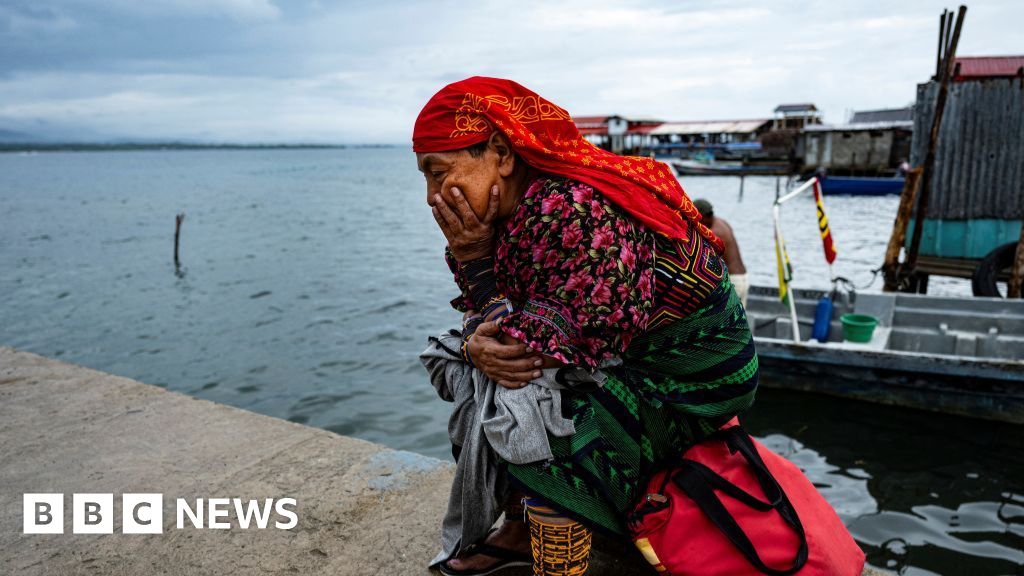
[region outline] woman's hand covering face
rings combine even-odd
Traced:
[[[452,204],[439,193],[433,196],[432,211],[434,217],[448,241],[449,248],[456,260],[462,262],[488,256],[493,253],[495,233],[493,223],[498,212],[499,204],[498,186],[491,187],[486,214],[482,220],[477,217],[463,193],[457,188],[451,188]]]
[[[520,388],[541,375],[542,357],[521,342],[508,337],[506,342],[496,322],[485,322],[478,327],[468,343],[469,352],[475,366],[496,383],[507,388]]]

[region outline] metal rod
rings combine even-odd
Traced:
[[[794,190],[777,199],[774,204],[781,204],[787,202],[802,193],[812,188],[818,177],[812,177]]]

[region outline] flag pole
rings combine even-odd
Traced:
[[[787,300],[789,308],[792,327],[792,333],[793,341],[799,343],[800,341],[799,327],[795,305],[795,299],[789,286],[789,279],[786,278],[786,273],[788,266],[788,259],[785,254],[786,254],[781,228],[781,201],[776,201],[773,206],[773,216],[775,232],[777,265],[779,277],[780,292],[780,296]],[[796,195],[787,195],[786,199]]]
[[[836,254],[824,206],[823,196],[818,178],[812,177],[794,190],[776,199],[773,204],[773,215],[775,235],[777,264],[777,271],[779,278],[780,299],[788,300],[794,342],[800,342],[799,326],[796,311],[795,298],[789,283],[792,278],[791,269],[785,247],[781,224],[781,205],[809,190],[814,192],[820,234],[822,238],[826,261],[829,267],[830,280],[834,291],[837,279],[834,272],[833,264]]]

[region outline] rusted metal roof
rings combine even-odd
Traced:
[[[1024,55],[1019,56],[995,56],[973,57],[958,57],[955,61],[955,72],[954,81],[962,81],[970,79],[1000,77],[1024,76]]]
[[[659,122],[655,123],[648,123],[632,126],[627,129],[626,134],[648,134],[660,126],[664,124],[664,122]]]
[[[683,135],[694,134],[743,133],[750,133],[756,131],[772,120],[769,119],[754,119],[750,120],[695,121],[683,122],[667,122],[652,129],[649,134],[662,135],[679,134]]]
[[[583,127],[606,126],[608,119],[615,116],[611,115],[609,116],[576,116],[572,117],[573,122],[579,127]]]

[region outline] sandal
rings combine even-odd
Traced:
[[[469,556],[480,554],[496,558],[498,562],[486,568],[478,569],[459,570],[449,567],[447,560],[437,565],[440,572],[447,576],[484,576],[506,568],[525,566],[532,566],[532,554],[525,553],[496,546],[481,541],[467,546],[464,551]],[[498,529],[492,528],[484,539]]]

